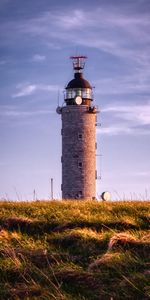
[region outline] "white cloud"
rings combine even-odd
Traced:
[[[53,14],[52,25],[55,24],[55,30],[57,33],[57,37],[65,40],[69,39],[73,43],[82,45],[88,47],[96,48],[114,55],[130,59],[134,61],[136,60],[139,64],[146,62],[149,58],[149,51],[148,42],[150,42],[149,29],[150,23],[150,19],[148,14],[143,15],[141,14],[135,14],[134,16],[124,13],[120,12],[119,9],[115,10],[116,9],[109,10],[105,7],[101,8],[97,7],[97,9],[85,10],[72,11],[72,13],[66,11],[66,12],[63,16],[60,14]],[[147,44],[144,48],[142,42],[147,42]],[[138,44],[142,47],[137,47]],[[47,17],[45,14],[45,18]]]
[[[46,60],[46,56],[38,54],[35,54],[34,56],[33,54],[32,61],[37,62],[41,62]]]
[[[11,96],[14,98],[26,96],[28,96],[34,93],[36,89],[36,85],[28,85],[26,86],[25,86],[21,88],[20,89],[20,90]]]
[[[149,48],[143,47],[140,49],[133,47],[146,42],[150,42],[149,28],[150,24],[149,13],[142,14],[135,12],[131,14],[119,7],[114,6],[110,9],[108,9],[107,5],[100,5],[95,8],[87,9],[69,9],[46,12],[43,13],[37,17],[16,23],[12,22],[5,24],[7,30],[13,27],[15,27],[17,34],[27,34],[33,37],[40,37],[47,42],[52,39],[60,43],[68,41],[74,44],[81,44],[90,47],[94,47],[113,54],[113,55],[128,56],[134,60],[136,56],[140,63],[140,58],[146,55],[147,56],[149,52]],[[4,26],[3,30],[6,31]]]
[[[139,105],[114,105],[106,107],[101,110],[103,116],[104,124],[109,122],[109,124],[111,123],[112,125],[105,126],[97,129],[97,134],[110,135],[149,135],[150,133],[150,105],[148,102],[147,104]]]
[[[131,94],[142,92],[149,92],[150,78],[150,72],[149,68],[150,60],[150,34],[149,36],[150,21],[149,12],[143,13],[135,11],[134,13],[122,9],[122,6],[115,6],[108,9],[107,5],[99,5],[95,8],[87,9],[70,9],[51,11],[47,11],[36,17],[21,21],[7,23],[2,30],[2,36],[5,31],[5,40],[12,41],[12,38],[9,33],[14,28],[13,32],[16,32],[16,37],[13,37],[13,40],[16,44],[16,38],[24,36],[30,38],[33,44],[34,39],[51,48],[59,49],[65,46],[69,43],[70,46],[79,47],[94,48],[117,58],[119,58],[119,65],[123,66],[123,70],[127,68],[126,74],[128,73],[128,77],[124,72],[121,77],[112,77],[105,79],[106,76],[94,83],[98,88],[97,92],[100,94]],[[36,62],[41,62],[45,59],[43,55],[36,53],[32,60]]]
[[[0,112],[0,116],[5,118],[9,118],[9,117],[11,118],[28,117],[32,116],[31,117],[35,116],[51,114],[51,113],[55,113],[55,110],[51,110],[49,107],[47,108],[35,110],[21,110],[16,106],[12,107],[14,106],[1,106]]]
[[[147,92],[149,93],[150,77],[150,70],[146,67],[147,68],[143,67],[134,69],[132,69],[132,72],[130,71],[131,74],[127,75],[113,76],[105,78],[98,79],[94,81],[95,83],[96,88],[95,92],[98,94],[103,95],[112,95],[131,94]]]
[[[133,125],[133,123],[138,126],[141,125],[150,125],[150,103],[143,105],[136,105],[126,106],[122,105],[114,106],[110,106],[103,109],[102,108],[102,112],[111,112],[113,113],[115,117],[120,118],[124,120],[130,121]]]
[[[52,19],[55,25],[61,28],[63,28],[69,30],[70,30],[84,26],[85,19],[85,15],[84,11],[75,9],[75,11],[74,9],[71,15],[71,13],[67,13],[67,14],[63,12],[56,14],[53,15]]]
[[[97,5],[97,7],[81,9],[65,9],[53,11],[47,11],[27,20],[13,21],[2,24],[1,34],[5,34],[5,39],[15,43],[19,35],[22,40],[22,36],[27,37],[33,43],[34,39],[51,47],[56,48],[66,46],[66,41],[70,46],[75,45],[80,47],[84,46],[100,50],[99,55],[104,52],[120,59],[116,61],[123,71],[121,76],[117,66],[117,71],[113,71],[113,75],[108,77],[108,75],[101,75],[102,79],[94,82],[96,86],[96,93],[108,95],[123,94],[131,94],[149,92],[150,80],[150,72],[149,68],[150,58],[150,34],[149,36],[150,21],[149,12],[141,13],[136,11],[132,12],[122,9],[122,6],[112,6],[109,10],[107,5]],[[21,97],[32,94],[40,90],[47,91],[55,90],[52,86],[46,87],[35,84],[29,86],[25,86],[12,95],[15,97]],[[31,58],[35,61],[44,61],[45,56],[38,53]],[[15,36],[12,35],[12,27],[15,34]],[[112,57],[110,55],[110,65],[112,61]],[[117,72],[120,76],[114,76]],[[92,58],[95,60],[98,58]],[[129,3],[127,6],[130,7]],[[108,73],[108,65],[107,70]]]
[[[114,135],[121,135],[132,134],[132,129],[128,127],[124,127],[126,126],[123,127],[121,124],[120,127],[118,123],[116,126],[111,126],[98,128],[97,131],[98,134],[107,135],[113,136]]]
[[[141,135],[150,135],[150,129],[145,129],[133,127],[127,124],[125,125],[120,124],[116,124],[111,126],[103,127],[97,129],[97,134],[112,136],[125,135],[132,135],[136,136]]]
[[[143,71],[149,70],[150,56],[149,58],[150,46],[150,37],[149,33],[150,23],[150,19],[149,12],[141,13],[138,11],[131,12],[120,5],[115,5],[111,6],[106,4],[102,4],[95,7],[81,9],[76,9],[70,8],[62,10],[49,11],[39,14],[40,15],[26,20],[18,21],[20,20],[6,22],[1,25],[1,42],[9,43],[14,42],[16,45],[16,39],[22,39],[22,36],[28,36],[28,39],[39,39],[40,43],[43,43],[53,48],[57,48],[66,46],[66,42],[75,46],[84,46],[88,48],[94,48],[120,58],[125,61],[136,63],[131,67],[135,70],[137,66],[143,67]],[[35,54],[34,61],[40,61],[44,60],[44,56],[39,54]],[[15,36],[12,35],[12,27],[15,34]],[[148,77],[147,72],[145,72],[145,77]],[[128,4],[127,8],[130,8],[130,4]]]
[[[56,91],[60,88],[56,85],[52,85],[40,84],[18,84],[20,85],[16,85],[18,86],[16,87],[18,91],[12,95],[12,98],[15,98],[27,96],[34,94],[35,92],[44,91]]]

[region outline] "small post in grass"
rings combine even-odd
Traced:
[[[53,200],[53,178],[51,178],[51,200]]]

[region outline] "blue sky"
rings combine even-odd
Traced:
[[[0,87],[1,92],[0,99],[0,199],[32,199],[35,188],[37,198],[41,199],[50,197],[50,179],[54,178],[54,194],[55,198],[61,198],[60,186],[61,182],[61,133],[61,119],[56,113],[57,103],[63,104],[63,91],[65,86],[73,77],[72,65],[69,56],[76,54],[88,55],[84,73],[85,77],[94,86],[95,104],[99,106],[101,112],[98,116],[98,121],[102,125],[97,127],[97,155],[97,170],[102,179],[97,181],[97,196],[106,190],[111,192],[113,199],[147,199],[150,194],[150,161],[149,157],[150,141],[150,14],[150,0],[129,0],[123,1],[117,0],[69,1],[35,0],[0,0],[0,70],[1,74]]]

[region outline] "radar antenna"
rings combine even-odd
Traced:
[[[76,73],[80,73],[82,69],[83,71],[85,64],[85,59],[87,59],[87,56],[72,56],[69,58],[73,60],[73,68]]]

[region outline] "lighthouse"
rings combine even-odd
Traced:
[[[61,115],[62,123],[61,136],[62,134],[62,154],[61,158],[62,168],[62,183],[61,187],[63,199],[96,199],[96,180],[97,176],[96,167],[96,120],[97,108],[93,104],[93,92],[91,84],[83,78],[83,71],[85,64],[86,56],[73,56],[71,58],[73,62],[74,78],[69,82],[65,88],[64,101],[63,107],[57,106],[57,113]]]

